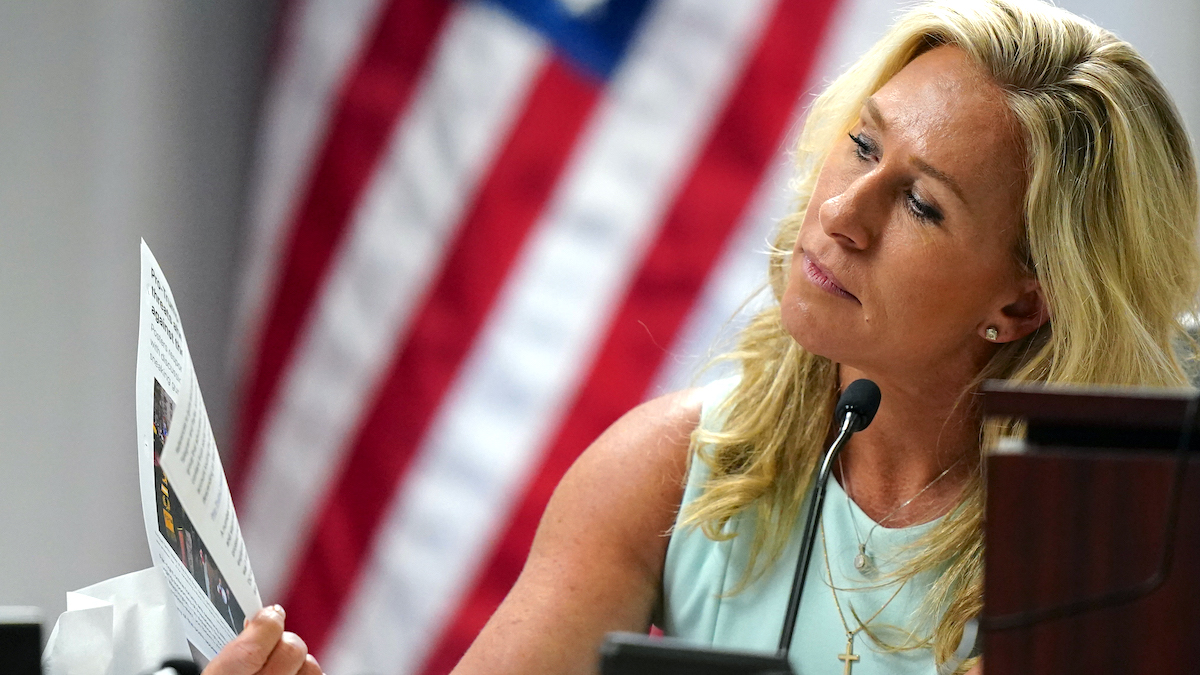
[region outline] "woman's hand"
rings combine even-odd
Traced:
[[[247,622],[243,631],[232,641],[226,645],[204,670],[205,675],[321,675],[322,671],[314,657],[307,653],[307,646],[296,634],[284,631],[285,612],[278,604],[261,610]]]

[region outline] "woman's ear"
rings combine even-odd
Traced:
[[[1033,276],[1022,279],[1017,300],[1003,307],[992,317],[992,321],[982,327],[980,333],[987,340],[997,343],[1005,343],[1019,340],[1031,334],[1050,320],[1049,310],[1039,282]]]

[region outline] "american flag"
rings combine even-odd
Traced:
[[[608,424],[645,398],[686,385],[730,316],[764,281],[768,233],[788,208],[788,144],[813,93],[877,39],[895,16],[896,0],[292,0],[287,4],[259,141],[248,259],[238,317],[240,400],[234,481],[240,517],[264,600],[286,605],[289,628],[301,634],[329,672],[345,673],[445,673],[452,667],[517,578],[548,496],[571,462]]]

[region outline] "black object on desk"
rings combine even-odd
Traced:
[[[41,675],[41,612],[35,608],[14,606],[0,606],[0,672],[4,675]]]
[[[601,675],[793,675],[786,656],[701,648],[669,638],[656,638],[636,633],[613,632],[608,634],[601,650]]]

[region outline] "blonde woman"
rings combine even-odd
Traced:
[[[978,659],[952,660],[966,623],[982,610],[981,448],[996,429],[985,429],[970,393],[987,377],[1043,382],[1178,386],[1188,382],[1176,352],[1183,332],[1177,318],[1191,310],[1199,281],[1197,179],[1189,141],[1169,97],[1142,58],[1127,44],[1084,20],[1039,2],[1020,0],[946,0],[916,7],[812,105],[798,149],[797,210],[781,224],[769,272],[776,303],[753,319],[730,358],[741,365],[739,378],[664,397],[635,408],[601,436],[568,473],[549,504],[521,578],[459,665],[455,673],[584,673],[595,671],[596,648],[608,630],[644,631],[654,622],[669,634],[719,647],[774,650],[797,554],[799,522],[839,389],[860,376],[873,379],[882,391],[882,404],[871,426],[851,439],[829,488],[792,648],[796,672],[923,673],[977,667]],[[278,637],[273,629],[260,632],[266,649]]]

